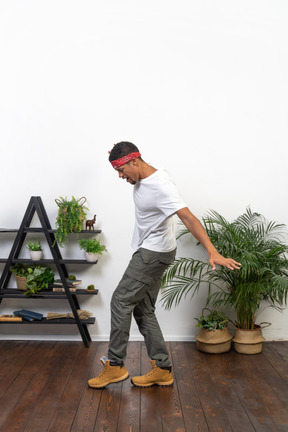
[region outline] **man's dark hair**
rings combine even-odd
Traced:
[[[111,162],[115,160],[119,159],[131,153],[139,152],[139,150],[136,145],[130,142],[123,141],[116,144],[115,144],[110,153],[109,157],[109,161]]]

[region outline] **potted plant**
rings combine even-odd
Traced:
[[[28,247],[31,260],[40,260],[42,257],[42,245],[40,240],[36,241],[31,241],[27,242],[27,247]]]
[[[25,296],[29,297],[34,294],[38,294],[42,289],[48,289],[54,282],[54,273],[49,267],[45,267],[36,265],[37,266],[32,266],[28,267],[27,272],[28,270],[26,286],[28,288],[25,292]]]
[[[231,307],[236,313],[234,342],[234,348],[239,351],[237,344],[240,344],[240,339],[237,334],[238,330],[256,335],[256,341],[248,341],[248,353],[261,352],[263,339],[261,325],[255,323],[258,317],[265,307],[273,307],[280,311],[283,304],[287,304],[288,286],[288,246],[284,242],[282,236],[285,225],[266,220],[261,214],[252,212],[248,207],[245,212],[232,222],[228,222],[225,218],[215,211],[211,211],[203,220],[204,226],[212,242],[220,253],[225,256],[231,257],[242,264],[241,269],[232,271],[224,267],[212,271],[209,263],[189,258],[178,258],[165,272],[163,280],[163,302],[167,308],[171,308],[172,304],[176,305],[190,292],[193,296],[204,283],[208,288],[207,304],[212,304],[214,308],[223,307]],[[186,229],[180,233],[179,237],[190,232]],[[241,345],[245,336],[241,337]]]
[[[200,328],[196,337],[196,342],[198,350],[207,353],[215,354],[224,353],[230,350],[231,344],[232,336],[228,329],[227,325],[229,321],[228,317],[222,312],[218,312],[217,310],[211,310],[204,308],[200,317],[201,318],[194,318],[198,321],[196,327]],[[205,309],[209,311],[209,314],[205,316],[204,311]]]
[[[10,271],[14,274],[16,279],[20,277],[25,279],[25,284],[20,287],[17,281],[17,288],[25,291],[25,296],[29,297],[34,294],[38,294],[42,289],[48,289],[54,282],[54,273],[49,267],[45,267],[37,265],[25,266],[22,264],[17,264],[10,267]]]
[[[77,200],[73,195],[71,200],[61,197],[55,200],[58,206],[59,207],[55,225],[56,225],[55,240],[54,244],[58,241],[59,246],[63,247],[63,245],[69,243],[69,233],[78,233],[82,230],[84,221],[86,220],[86,215],[85,210],[89,211],[88,208],[84,206],[86,200],[85,196]]]
[[[12,274],[13,273],[15,277],[18,290],[20,290],[24,291],[27,289],[26,286],[26,279],[27,273],[28,275],[27,268],[22,264],[16,264],[12,266],[10,266],[10,270]]]
[[[103,253],[107,251],[106,247],[100,243],[97,239],[85,239],[83,238],[78,241],[80,248],[84,250],[85,251],[86,259],[89,262],[96,262],[98,258],[98,255],[102,255]]]
[[[95,291],[95,286],[92,284],[91,284],[87,286],[86,290],[87,292],[91,292]]]

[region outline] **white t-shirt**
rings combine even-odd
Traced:
[[[148,177],[137,182],[134,186],[135,218],[135,225],[132,243],[132,247],[136,250],[141,247],[158,252],[169,252],[176,248],[176,241],[174,228],[174,224],[172,216],[179,210],[187,206],[181,197],[174,182],[166,170],[161,168]]]

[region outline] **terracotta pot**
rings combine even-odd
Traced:
[[[200,328],[198,333],[196,336],[196,341],[198,350],[206,353],[215,354],[224,353],[229,351],[231,347],[232,336],[227,327],[223,329],[209,330],[208,329]]]

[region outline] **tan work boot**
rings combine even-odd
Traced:
[[[169,386],[173,384],[174,380],[172,375],[171,368],[170,369],[163,369],[157,366],[156,364],[156,360],[151,360],[152,368],[149,372],[142,376],[137,376],[132,378],[131,381],[135,386],[142,387],[149,387],[154,385],[165,386]]]
[[[101,372],[98,376],[94,378],[89,380],[88,383],[89,387],[97,389],[101,389],[111,383],[114,383],[122,381],[128,378],[129,374],[127,370],[124,365],[122,366],[111,366],[109,361],[105,356],[100,359],[104,366]]]

